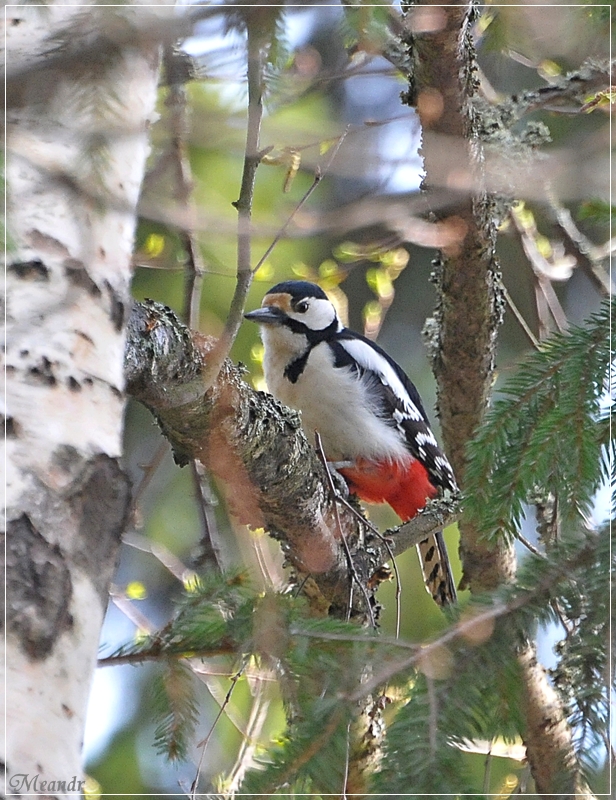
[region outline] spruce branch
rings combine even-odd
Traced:
[[[588,731],[599,739],[606,734],[607,715],[605,704],[593,714],[594,699],[586,687],[588,658],[580,662],[577,652],[595,652],[610,621],[604,583],[609,579],[610,532],[605,530],[554,548],[551,560],[531,557],[522,566],[516,583],[502,588],[496,597],[477,598],[432,642],[421,644],[377,635],[372,630],[336,620],[306,616],[306,604],[287,595],[259,596],[241,576],[206,576],[181,599],[175,619],[145,641],[120,650],[125,659],[187,660],[189,666],[218,646],[235,664],[254,658],[275,671],[290,712],[289,732],[268,754],[259,770],[248,773],[243,791],[271,793],[288,781],[307,790],[337,792],[345,781],[349,723],[353,729],[369,697],[394,680],[408,702],[399,709],[387,735],[386,752],[373,788],[385,793],[460,792],[460,779],[472,793],[472,780],[463,774],[460,750],[469,740],[524,737],[532,760],[541,752],[546,762],[533,767],[534,774],[557,785],[582,786],[567,719],[572,699],[582,712]],[[557,605],[580,617],[579,639],[572,640],[568,668],[576,671],[573,681],[563,677],[573,696],[563,704],[536,663],[528,642],[536,627],[554,619]],[[606,656],[593,660],[591,678],[602,704],[607,701],[602,676]],[[592,575],[589,604],[596,609],[586,623],[588,605],[579,606],[579,583]],[[356,758],[352,749],[348,777],[351,787]],[[182,722],[167,714],[173,733]],[[598,604],[591,598],[604,596]]]
[[[540,350],[530,354],[520,367],[518,373],[503,387],[502,394],[488,414],[479,434],[469,446],[469,464],[466,476],[466,511],[477,527],[486,535],[516,536],[528,502],[540,492],[545,496],[550,492],[558,497],[564,521],[587,514],[592,497],[605,473],[605,463],[602,452],[607,444],[605,426],[601,425],[601,401],[606,390],[610,359],[614,344],[610,339],[609,321],[613,306],[604,301],[601,311],[591,317],[586,326],[572,328],[568,334],[556,334],[544,342]]]
[[[154,716],[158,721],[154,736],[156,747],[159,753],[165,754],[172,761],[185,759],[193,738],[198,716],[198,710],[192,673],[185,665],[178,661],[168,660],[163,665],[162,672],[156,676],[152,686],[152,692],[154,703]]]

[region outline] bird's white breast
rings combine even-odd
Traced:
[[[295,384],[284,376],[286,366],[304,352],[308,346],[307,339],[284,329],[264,326],[262,334],[265,347],[264,370],[269,391],[284,403],[302,412],[302,427],[311,443],[314,439],[314,430],[319,431],[328,460],[334,461],[353,460],[357,458],[404,460],[409,458],[409,453],[396,429],[385,423],[372,403],[364,383],[350,368],[335,368],[333,352],[325,341],[317,345],[310,351],[305,368]]]

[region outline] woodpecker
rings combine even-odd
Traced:
[[[339,470],[351,491],[367,502],[388,503],[404,522],[413,518],[440,489],[457,490],[454,474],[431,429],[417,389],[396,362],[375,343],[343,326],[331,301],[319,286],[305,281],[286,281],[273,286],[264,297],[262,307],[246,314],[246,318],[259,324],[264,347],[264,372],[269,391],[285,404],[301,412],[302,426],[309,438],[318,430],[328,462],[343,463]],[[418,549],[427,589],[441,607],[456,601],[456,589],[441,532],[419,543]]]

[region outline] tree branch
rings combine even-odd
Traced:
[[[263,52],[264,46],[261,35],[256,26],[249,23],[247,27],[247,68],[248,90],[248,114],[244,163],[239,199],[233,203],[238,212],[237,253],[237,281],[224,328],[210,355],[203,377],[207,386],[214,381],[224,361],[228,356],[240,326],[246,300],[254,275],[251,263],[251,224],[254,189],[257,169],[263,155],[259,150],[260,133],[263,108]]]
[[[446,449],[463,488],[467,445],[475,433],[485,411],[493,380],[496,339],[504,308],[496,251],[496,223],[498,216],[487,190],[480,121],[472,102],[477,89],[477,65],[470,27],[475,4],[442,7],[439,28],[412,39],[409,49],[416,65],[409,92],[409,104],[416,104],[424,135],[423,153],[428,186],[432,175],[441,175],[440,152],[434,145],[434,134],[467,140],[467,157],[463,168],[473,175],[474,196],[460,199],[448,213],[449,219],[456,222],[460,235],[458,243],[443,249],[435,264],[434,280],[438,294],[436,313],[425,330],[438,383],[438,403]],[[537,664],[532,646],[518,657],[524,680],[526,729],[523,733],[534,782],[542,795],[561,791],[563,770],[572,761],[571,734],[562,705],[549,685],[544,672]],[[460,525],[463,584],[475,591],[491,590],[514,577],[516,555],[508,543],[489,544],[477,529],[463,520]],[[453,164],[450,169],[451,185],[456,185]],[[432,7],[428,2],[418,12]]]
[[[269,395],[252,389],[242,378],[241,371],[226,360],[214,384],[206,390],[202,376],[214,341],[184,327],[171,310],[152,301],[135,304],[129,321],[125,365],[127,391],[151,410],[172,446],[176,462],[183,466],[192,458],[200,459],[220,482],[231,511],[242,522],[253,527],[264,527],[279,541],[288,560],[317,592],[312,604],[341,618],[345,618],[349,592],[348,566],[335,515],[335,499],[330,494],[327,476],[318,456],[302,432],[298,416]],[[341,530],[348,544],[357,576],[366,588],[371,602],[375,589],[369,589],[369,577],[394,553],[400,553],[453,520],[452,502],[431,503],[424,513],[390,533],[386,543],[378,538],[344,506],[338,509]],[[354,592],[351,616],[367,622],[370,616],[362,593]]]

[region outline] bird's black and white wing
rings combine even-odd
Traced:
[[[456,482],[451,465],[439,446],[431,429],[417,389],[399,366],[379,346],[362,336],[344,329],[330,341],[335,360],[335,366],[350,368],[356,372],[360,380],[365,383],[370,396],[376,398],[380,406],[378,412],[383,420],[399,432],[409,452],[424,465],[434,486],[456,491]]]

